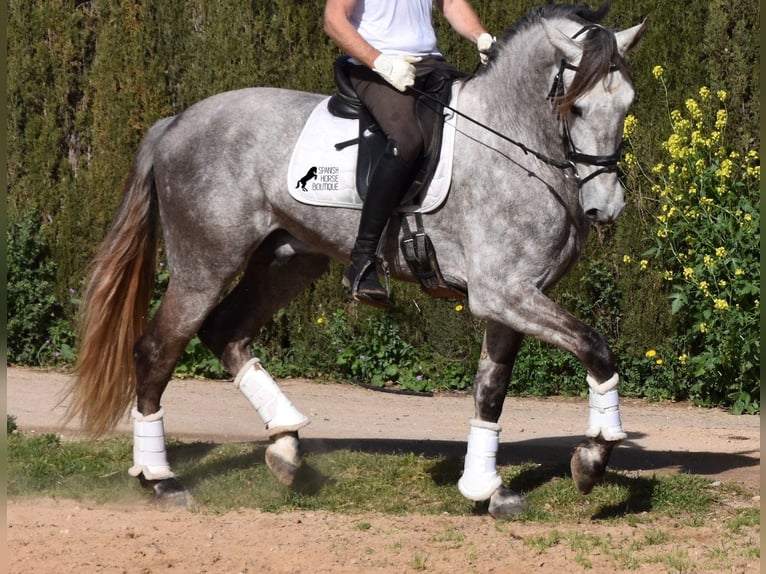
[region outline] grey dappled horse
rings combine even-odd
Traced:
[[[167,462],[161,399],[180,354],[195,334],[216,354],[264,421],[270,437],[265,460],[280,481],[290,485],[301,460],[297,430],[309,421],[287,398],[249,350],[253,333],[327,270],[330,259],[347,260],[358,225],[358,210],[309,206],[293,201],[285,187],[287,164],[306,119],[324,95],[270,88],[251,88],[219,94],[198,103],[177,116],[158,121],[146,135],[135,158],[115,221],[94,260],[85,296],[77,374],[71,386],[68,418],[81,417],[84,428],[97,436],[113,428],[134,398],[134,463],[129,472],[161,497],[186,493]],[[493,516],[514,515],[525,505],[522,497],[504,489],[496,468],[500,416],[516,355],[525,334],[572,352],[586,366],[590,397],[586,437],[572,455],[572,474],[578,488],[586,494],[603,475],[612,449],[624,438],[619,412],[615,359],[603,337],[543,295],[575,264],[593,222],[611,223],[625,205],[617,170],[624,119],[635,95],[624,57],[643,37],[644,23],[617,33],[595,24],[606,14],[606,6],[595,13],[582,6],[546,6],[523,17],[497,41],[489,64],[463,84],[460,95],[452,183],[447,203],[425,220],[443,272],[466,287],[471,312],[487,324],[474,387],[475,415],[470,419],[465,467],[457,487],[469,500],[488,501]],[[158,226],[164,236],[170,280],[161,304],[151,321],[146,321],[154,279]],[[396,241],[387,241],[386,259],[395,258]],[[396,271],[396,279],[414,281],[406,271]]]

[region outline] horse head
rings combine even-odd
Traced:
[[[638,44],[646,29],[646,22],[616,33],[594,23],[584,23],[572,20],[543,20],[542,24],[548,39],[555,49],[554,63],[549,98],[554,104],[566,150],[566,157],[576,174],[580,190],[580,204],[587,217],[593,222],[610,223],[616,219],[625,205],[624,191],[618,176],[618,165],[621,153],[624,120],[635,96],[631,76],[625,61],[625,55]]]

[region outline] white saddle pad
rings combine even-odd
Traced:
[[[287,185],[291,196],[299,202],[320,206],[353,208],[362,209],[362,200],[357,193],[355,184],[357,155],[356,143],[337,151],[335,144],[358,138],[358,121],[340,118],[332,115],[327,108],[328,97],[318,104],[307,121],[292,154],[287,175]],[[450,186],[455,135],[455,115],[445,108],[445,121],[440,159],[435,173],[428,190],[419,203],[400,207],[401,212],[426,213],[436,210],[445,200]],[[455,107],[459,84],[453,85],[451,106]]]

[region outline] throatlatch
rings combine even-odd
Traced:
[[[235,386],[239,388],[256,410],[263,421],[270,437],[285,432],[293,432],[309,424],[310,420],[295,407],[281,390],[265,369],[261,365],[259,359],[255,358],[249,361],[240,371],[234,382]]]
[[[492,495],[502,484],[502,480],[496,469],[496,456],[499,445],[499,435],[501,428],[500,424],[483,421],[476,419],[471,419],[465,461],[464,471],[458,482],[458,487],[461,494],[470,500],[479,501],[488,500]]]
[[[160,480],[175,477],[174,473],[170,469],[167,459],[163,418],[164,414],[164,408],[160,408],[158,412],[148,415],[143,415],[134,407],[131,412],[134,421],[133,452],[134,464],[128,471],[131,476],[136,477],[143,473],[145,480]]]
[[[588,374],[587,379],[589,387],[589,421],[586,436],[594,438],[601,434],[606,441],[617,441],[624,440],[627,436],[622,427],[619,409],[619,396],[616,388],[619,382],[619,377],[616,372],[608,381],[600,384]]]

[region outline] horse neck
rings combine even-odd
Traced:
[[[546,97],[550,86],[549,65],[541,66],[541,62],[549,62],[553,65],[554,53],[541,26],[535,26],[511,38],[498,54],[490,69],[468,83],[479,101],[480,113],[493,129],[523,143],[528,147],[547,155],[558,157],[563,154],[563,145],[556,118]]]

